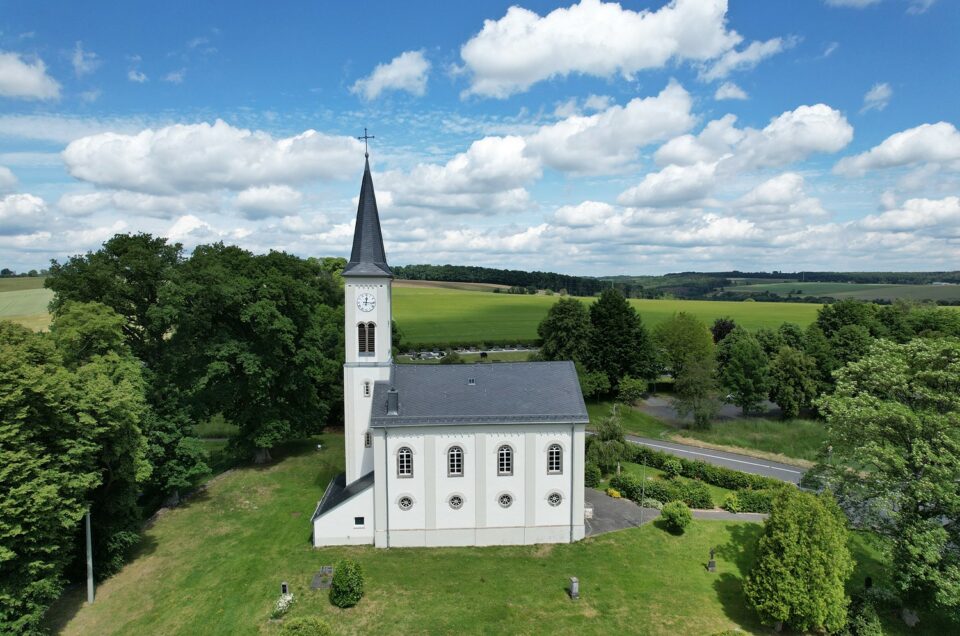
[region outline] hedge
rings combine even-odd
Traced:
[[[632,445],[634,450],[633,462],[650,466],[662,470],[668,461],[679,461],[681,468],[680,474],[685,477],[730,490],[759,490],[784,487],[784,483],[773,478],[750,474],[719,466],[712,465],[698,460],[694,461],[676,457],[669,454],[638,445]]]
[[[772,489],[762,490],[756,490],[744,489],[736,491],[736,499],[738,508],[737,512],[771,513],[772,501],[776,491]]]
[[[640,504],[644,498],[666,503],[674,501],[681,501],[693,508],[704,509],[712,509],[714,505],[709,490],[705,484],[697,482],[670,482],[659,480],[648,480],[644,481],[632,475],[623,474],[610,479],[611,487],[616,488],[622,495]]]

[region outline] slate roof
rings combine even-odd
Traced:
[[[392,273],[386,261],[373,183],[369,165],[369,159],[366,158],[358,206],[351,257],[343,272],[343,276],[372,277],[392,277]]]
[[[391,381],[375,383],[370,426],[376,428],[406,426],[441,425],[551,423],[587,423],[588,417],[573,362],[526,362],[522,363],[490,363],[439,365],[393,365]],[[391,387],[397,390],[399,407],[397,415],[387,415],[387,395]]]
[[[330,482],[312,518],[314,520],[358,494],[366,490],[374,484],[374,472],[372,471],[352,482],[348,487],[345,482],[345,473],[341,473]]]

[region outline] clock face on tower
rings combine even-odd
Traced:
[[[357,297],[357,306],[360,311],[367,312],[372,311],[376,306],[376,300],[373,294],[369,293],[363,293]]]

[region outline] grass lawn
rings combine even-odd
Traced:
[[[815,461],[818,453],[826,439],[826,431],[823,423],[813,420],[800,419],[783,421],[757,418],[716,421],[709,430],[684,429],[678,430],[674,438],[683,437],[718,445],[744,448],[779,454],[789,457],[811,461]]]
[[[624,433],[645,437],[667,439],[678,429],[654,417],[629,406],[621,405],[620,410],[622,424]],[[597,422],[609,415],[612,405],[611,401],[591,401],[586,402],[590,423],[590,428],[595,428]]]

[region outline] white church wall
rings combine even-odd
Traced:
[[[314,521],[313,528],[313,547],[318,547],[334,545],[369,545],[374,543],[374,488],[371,487],[334,508],[328,511],[322,516]],[[356,518],[363,518],[363,523],[357,525]]]
[[[476,485],[478,462],[474,432],[455,431],[439,433],[436,437],[435,451],[436,461],[436,471],[435,524],[432,526],[438,529],[463,528],[475,528],[478,503]],[[461,476],[450,476],[448,468],[448,452],[455,445],[463,450],[463,470]],[[462,503],[459,509],[452,508],[450,498],[455,495],[461,498]]]
[[[427,504],[425,486],[428,480],[428,474],[424,449],[424,435],[404,432],[395,435],[391,430],[387,443],[388,465],[385,469],[387,474],[387,489],[386,494],[390,530],[409,530],[425,528]],[[405,447],[410,448],[413,454],[413,475],[409,477],[399,477],[397,471],[397,455],[400,449]],[[413,505],[407,510],[400,509],[400,499],[409,496],[413,501]],[[378,466],[377,478],[379,479],[383,467]]]
[[[480,505],[486,507],[485,528],[501,527],[523,527],[525,523],[525,501],[527,494],[525,490],[526,477],[525,472],[526,461],[523,431],[518,428],[506,429],[478,433],[485,436],[485,452],[482,459],[485,464],[485,499]],[[511,475],[498,475],[498,451],[505,444],[513,450],[513,469]],[[512,496],[512,503],[507,507],[500,505],[499,500],[502,495]]]

